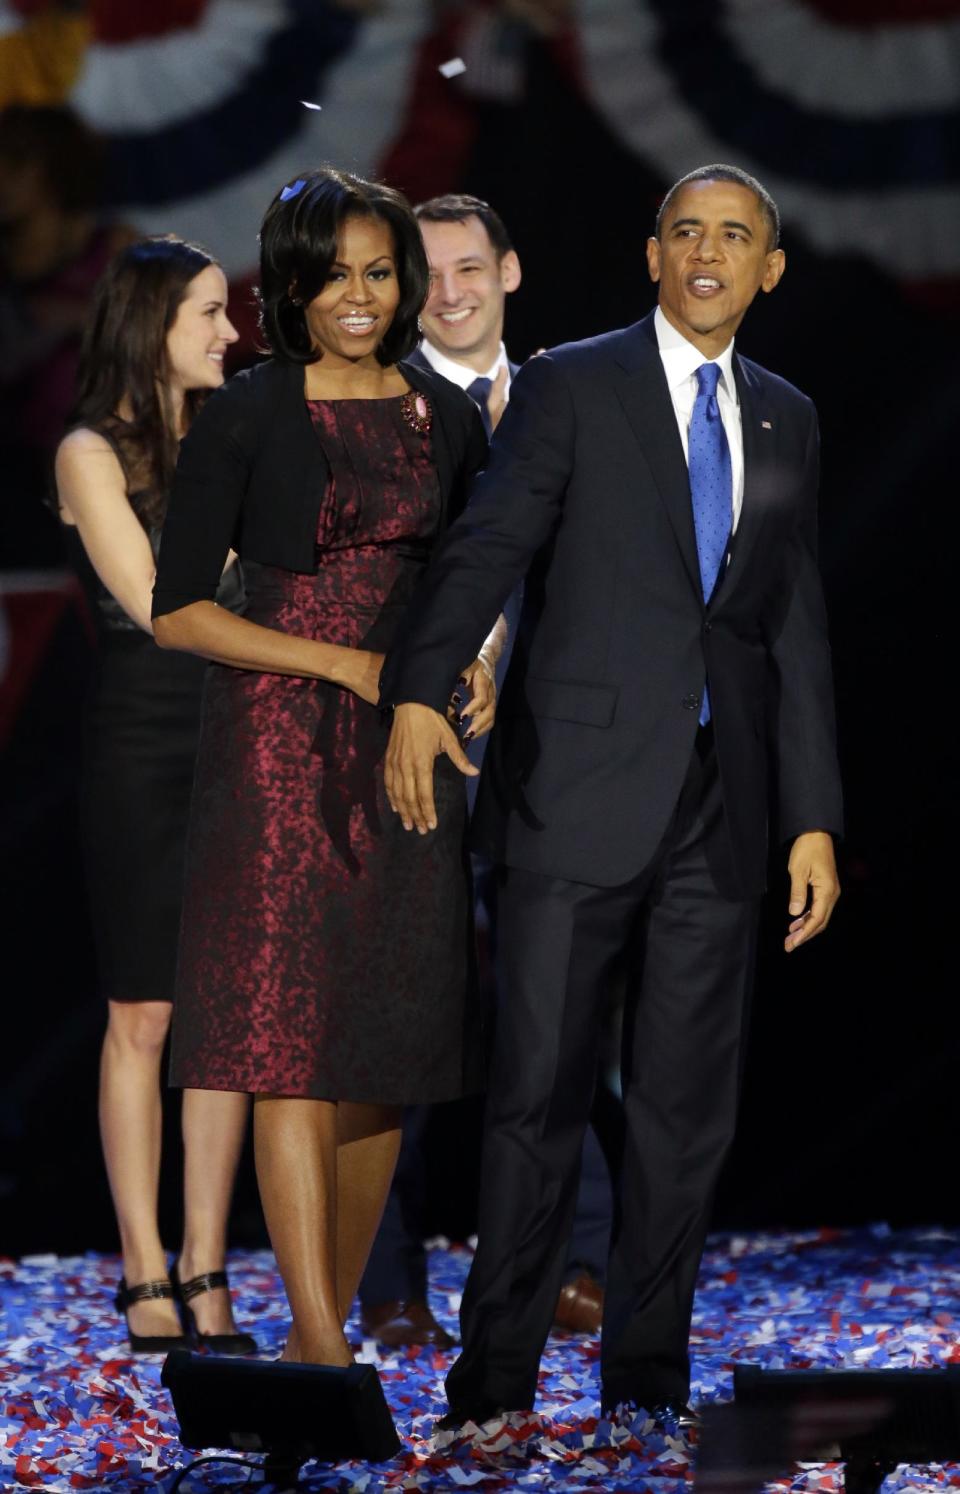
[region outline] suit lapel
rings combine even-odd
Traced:
[[[658,351],[652,315],[625,332],[617,360],[615,383],[617,394],[665,507],[692,584],[698,597],[702,595],[688,471],[675,413]]]
[[[411,366],[423,370],[429,370],[432,366],[423,353],[421,345],[419,343],[408,356],[401,361],[407,366]]]
[[[740,521],[731,544],[731,560],[722,586],[715,599],[720,602],[738,583],[756,546],[766,516],[766,504],[763,497],[767,487],[767,479],[775,465],[778,423],[774,418],[760,381],[753,369],[734,356],[734,374],[739,398],[743,444],[744,482]]]

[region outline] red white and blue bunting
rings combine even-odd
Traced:
[[[620,140],[666,181],[707,160],[730,160],[755,171],[773,190],[792,229],[821,253],[862,255],[904,280],[935,285],[960,281],[960,0],[634,0],[579,0],[554,41],[576,87]],[[148,231],[172,229],[210,244],[235,278],[251,272],[259,217],[278,184],[307,165],[327,160],[364,173],[378,173],[415,158],[423,167],[415,187],[448,190],[470,144],[470,110],[478,98],[522,96],[522,60],[496,48],[501,7],[487,0],[440,13],[424,0],[386,0],[380,7],[323,0],[154,0],[148,7],[119,0],[89,0],[94,36],[71,101],[110,141],[112,210]],[[35,9],[35,0],[0,0],[0,36]],[[449,80],[437,75],[438,58],[463,54],[467,73]]]

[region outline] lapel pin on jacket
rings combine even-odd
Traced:
[[[761,425],[763,429],[770,430],[772,429],[772,422],[768,420],[762,420]]]

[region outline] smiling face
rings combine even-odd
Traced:
[[[505,296],[519,286],[521,277],[518,256],[511,250],[499,258],[482,221],[473,214],[462,221],[433,222],[420,218],[420,227],[430,267],[430,291],[419,321],[429,342],[453,360],[484,374],[496,358],[502,338]]]
[[[768,247],[768,228],[755,193],[735,181],[697,180],[681,188],[667,210],[659,238],[648,239],[647,255],[650,278],[659,284],[659,304],[667,320],[710,359],[723,351],[735,333],[758,290],[773,291],[785,268],[784,251]]]
[[[166,339],[166,348],[171,382],[182,394],[188,390],[218,387],[223,381],[223,362],[226,348],[237,340],[238,334],[226,315],[227,283],[222,270],[217,265],[208,265],[189,282]]]
[[[304,308],[306,323],[314,346],[321,353],[325,367],[335,368],[365,362],[376,365],[376,350],[392,323],[400,298],[392,230],[386,222],[374,217],[350,217],[343,222],[338,239],[337,254],[324,287]]]

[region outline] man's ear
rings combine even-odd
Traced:
[[[520,262],[515,251],[509,250],[503,256],[500,262],[500,274],[502,287],[506,293],[511,293],[519,287],[522,277]]]
[[[786,258],[783,250],[778,248],[768,254],[763,278],[761,284],[762,290],[766,293],[771,292],[779,282],[786,268]]]
[[[659,282],[661,266],[661,253],[659,240],[654,236],[650,236],[646,243],[646,254],[648,270],[651,280],[655,283]]]

